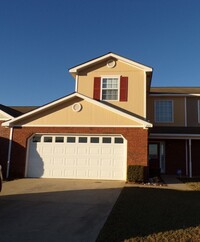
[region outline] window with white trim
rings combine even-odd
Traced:
[[[155,122],[160,123],[168,123],[173,122],[173,101],[171,100],[155,100]]]
[[[118,100],[119,98],[119,78],[117,77],[102,77],[101,87],[102,89],[102,100]]]

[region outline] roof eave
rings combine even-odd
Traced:
[[[68,70],[72,74],[76,74],[81,70],[95,63],[97,63],[101,61],[110,57],[120,60],[126,63],[134,66],[146,72],[151,72],[154,70],[151,67],[147,66],[144,65],[134,61],[121,56],[111,52],[109,53],[104,55],[91,60],[84,63],[76,66]]]
[[[77,93],[74,93],[66,97],[62,98],[58,100],[45,105],[39,108],[25,114],[20,116],[21,117],[13,118],[13,119],[6,122],[2,123],[2,126],[7,127],[14,127],[16,122],[22,120],[27,117],[44,110],[47,108],[52,107],[57,104],[64,101],[69,100],[74,97],[79,97],[89,101],[96,104],[97,101],[98,105],[109,110],[132,120],[139,123],[140,124],[145,128],[152,127],[152,124],[143,120],[133,116],[117,110],[102,103],[85,96],[81,94]]]

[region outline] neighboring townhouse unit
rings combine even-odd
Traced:
[[[11,150],[9,150],[9,148],[11,149],[11,144],[14,143],[12,137],[12,129],[6,128],[1,126],[5,121],[10,120],[24,114],[25,113],[33,110],[37,108],[36,106],[19,106],[21,107],[15,106],[9,106],[1,105],[0,103],[0,163],[2,166],[3,174],[3,178],[8,177],[9,174],[5,174],[8,170],[10,161],[11,157]]]
[[[160,171],[167,174],[175,174],[180,171],[184,175],[193,176],[200,175],[200,169],[198,159],[198,128],[200,124],[199,103],[198,96],[200,92],[200,88],[151,88],[152,68],[113,53],[109,53],[69,69],[75,80],[75,92],[38,108],[32,107],[12,107],[0,106],[0,119],[2,124],[0,130],[0,163],[3,167],[4,177],[41,177],[87,179],[127,180],[127,166],[132,165],[141,165],[145,167],[146,175]]]
[[[168,87],[158,88],[152,87],[148,96],[148,120],[153,123],[153,127],[150,131],[149,140],[149,166],[155,168],[160,168],[161,173],[172,174],[178,174],[191,177],[194,176],[200,176],[200,154],[199,150],[200,146],[200,88],[194,87]]]

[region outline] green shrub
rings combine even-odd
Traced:
[[[127,178],[129,182],[144,182],[144,166],[136,165],[129,165],[128,168],[127,174]]]

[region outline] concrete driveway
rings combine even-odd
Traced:
[[[44,242],[55,241],[76,242],[74,241],[85,242],[96,241],[97,236],[119,195],[124,183],[119,181],[105,181],[83,180],[53,179],[21,179],[19,180],[11,181],[4,183],[3,189],[0,195],[0,241],[3,242],[21,241],[19,242],[30,241],[40,241]]]

